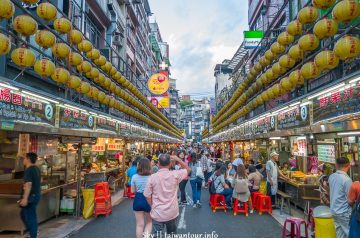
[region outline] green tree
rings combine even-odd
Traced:
[[[187,106],[191,105],[194,103],[190,100],[183,100],[185,101],[181,101],[180,104],[181,109],[183,109]]]

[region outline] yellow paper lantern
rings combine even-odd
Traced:
[[[57,19],[55,19],[54,24],[54,29],[61,34],[69,33],[71,31],[72,27],[72,26],[71,22],[67,19],[63,17]]]
[[[274,98],[278,97],[280,94],[280,84],[276,83],[278,84],[274,84],[271,88],[271,90],[274,96]]]
[[[115,93],[116,88],[116,84],[113,82],[111,82],[110,87],[110,89],[109,90],[113,93]]]
[[[293,46],[289,49],[288,55],[293,59],[296,61],[301,60],[304,56],[303,50],[302,50],[298,44],[297,44]]]
[[[320,75],[320,71],[316,64],[312,61],[309,62],[305,64],[301,67],[301,73],[304,78],[305,79],[309,79],[316,78]]]
[[[333,36],[337,33],[338,29],[338,25],[337,22],[332,19],[326,18],[324,18],[316,23],[314,27],[313,31],[316,37],[320,39],[327,38],[329,38]]]
[[[112,75],[112,77],[117,73],[117,69],[113,66],[112,66],[109,73],[111,77]]]
[[[98,97],[97,98],[99,102],[103,102],[106,96],[104,92],[100,91],[98,94]]]
[[[275,57],[276,56],[271,50],[267,50],[265,53],[265,58],[271,62]]]
[[[68,81],[67,86],[72,89],[76,89],[80,87],[81,83],[81,79],[78,77],[74,75],[71,75]]]
[[[71,52],[69,55],[69,64],[72,66],[76,66],[82,63],[83,59],[82,59],[81,55],[75,52]]]
[[[358,38],[348,35],[343,37],[337,41],[334,47],[334,53],[342,60],[346,60],[358,57],[360,54],[360,42],[359,38]]]
[[[281,67],[286,68],[290,68],[294,67],[295,63],[295,60],[292,58],[287,54],[282,56],[281,56],[279,60],[279,63]]]
[[[301,73],[301,70],[296,70],[292,72],[289,75],[289,79],[293,85],[303,85],[304,83],[304,78]]]
[[[106,95],[103,101],[102,100],[102,104],[107,105],[109,105],[110,100],[110,96]]]
[[[283,92],[288,92],[292,90],[292,89],[297,85],[293,84],[292,83],[288,77],[284,77],[286,78],[281,79],[280,83],[280,87]]]
[[[100,51],[98,49],[94,48],[92,50],[86,53],[86,56],[91,59],[94,60],[98,59],[100,56]]]
[[[259,78],[259,79],[263,85],[265,85],[269,84],[272,80],[272,78],[268,78],[266,75],[266,73],[262,74]]]
[[[296,20],[292,21],[288,24],[287,28],[287,32],[291,35],[296,36],[301,34],[302,32],[302,25],[300,21],[299,20]]]
[[[284,32],[280,33],[277,39],[277,41],[280,45],[284,45],[285,46],[291,44],[294,40],[294,36],[290,34],[287,32]]]
[[[324,50],[317,54],[314,60],[315,63],[319,69],[320,70],[329,70],[333,69],[337,67],[339,63],[339,59],[332,50]]]
[[[105,81],[103,83],[103,87],[108,90],[109,90],[111,84],[111,80],[107,77],[105,77]]]
[[[26,48],[16,48],[18,49],[14,49],[11,54],[11,58],[14,63],[20,67],[26,68],[34,65],[36,58],[34,52]]]
[[[51,75],[51,77],[54,81],[59,83],[66,84],[70,78],[70,74],[69,71],[63,68],[56,68],[54,74]]]
[[[101,69],[105,71],[105,72],[109,72],[112,66],[111,63],[107,61],[102,67],[101,65]]]
[[[90,71],[86,73],[86,77],[90,78],[91,79],[97,78],[99,75],[99,70],[97,68],[93,67],[92,67]]]
[[[122,76],[120,72],[118,70],[115,75],[114,74],[113,79],[117,81],[119,84],[120,82],[120,80]]]
[[[37,32],[35,36],[35,40],[38,45],[46,49],[54,46],[56,39],[54,34],[47,30],[41,30]]]
[[[334,20],[339,21],[337,22],[347,23],[359,17],[360,13],[360,3],[356,0],[343,0],[336,4],[336,5],[333,9],[332,13]]]
[[[274,75],[281,75],[285,73],[286,72],[286,68],[282,67],[281,66],[279,63],[280,62],[276,62],[272,67],[273,68],[271,68]]]
[[[113,97],[111,97],[109,103],[109,107],[114,108],[116,101],[117,100]]]
[[[34,34],[37,32],[38,26],[37,22],[31,17],[28,15],[20,15],[16,17],[15,18],[13,22],[13,29],[20,34],[24,36],[29,36]]]
[[[43,19],[49,21],[51,21],[55,19],[57,15],[57,10],[55,6],[50,3],[45,2],[40,4],[39,4],[36,10],[38,16]]]
[[[83,61],[82,63],[77,66],[77,70],[80,72],[85,74],[91,71],[92,67],[90,63],[87,61]]]
[[[270,48],[271,49],[271,53],[272,51],[275,55],[283,53],[285,51],[285,47],[277,42],[276,42],[272,44]]]
[[[85,53],[91,51],[93,48],[93,46],[91,42],[87,40],[82,40],[78,45],[78,49],[83,52]]]
[[[101,73],[100,73],[98,77],[94,79],[94,82],[97,83],[97,84],[102,86],[105,80],[105,75]]]
[[[54,56],[60,58],[64,58],[68,57],[70,53],[70,49],[68,45],[64,43],[56,43],[52,48],[52,52]]]
[[[256,84],[258,88],[262,88],[263,86],[263,84],[260,77],[256,80]]]
[[[297,18],[298,19],[300,23],[305,24],[311,23],[316,21],[318,17],[318,9],[314,7],[308,6],[303,8],[299,11]]]
[[[9,38],[5,35],[0,33],[0,55],[4,55],[9,53],[11,49],[11,42]]]
[[[260,95],[263,101],[264,102],[268,102],[270,98],[269,97],[269,96],[266,91],[265,91],[260,94],[262,95]],[[246,111],[248,111],[246,107],[245,110]]]
[[[104,56],[100,56],[99,58],[94,61],[95,64],[99,66],[101,66],[105,65],[107,61],[106,62],[106,58]]]
[[[86,82],[82,81],[79,89],[80,93],[85,94],[87,94],[90,90],[90,84]]]
[[[97,100],[98,100],[99,90],[95,87],[91,87],[90,91],[90,95],[89,95],[92,99]]]
[[[44,58],[40,60],[37,60],[34,65],[34,71],[39,75],[42,77],[50,77],[55,71],[55,64],[49,60]]]
[[[10,19],[14,14],[15,10],[15,7],[13,3],[9,0],[0,0],[0,7],[1,5],[0,12],[0,20],[6,19]]]
[[[313,34],[306,34],[299,39],[299,43],[298,43],[300,47],[303,51],[312,51],[316,49],[319,45],[319,39]]]
[[[257,72],[260,72],[262,69],[262,64],[261,66],[260,62],[259,62],[255,64],[254,67]]]
[[[253,66],[250,70],[250,72],[255,78],[257,76],[258,72]]]
[[[69,34],[69,39],[70,43],[74,44],[78,44],[82,42],[83,38],[83,36],[82,32],[79,31],[74,29],[75,30],[71,30]]]
[[[276,76],[272,70],[272,68],[271,68],[269,69],[265,72],[266,81],[263,82],[267,83],[265,82],[270,82],[274,79],[275,79],[277,75]]]
[[[325,9],[329,8],[332,4],[334,4],[336,0],[312,0],[312,5],[317,8],[320,9]]]
[[[260,58],[260,64],[264,67],[270,64],[272,62],[266,58],[264,57],[266,56],[264,56]]]

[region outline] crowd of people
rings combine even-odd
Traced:
[[[262,189],[270,196],[274,209],[276,209],[275,202],[279,179],[286,180],[288,179],[278,167],[279,154],[272,152],[265,166],[252,160],[245,161],[241,158],[237,158],[233,161],[221,159],[217,150],[211,147],[193,148],[180,147],[173,150],[165,151],[159,151],[145,158],[140,156],[134,158],[132,165],[127,171],[128,183],[135,195],[133,206],[136,219],[136,237],[142,237],[146,234],[156,233],[159,237],[165,231],[169,234],[177,232],[176,222],[179,215],[179,206],[193,206],[194,210],[202,207],[202,199],[201,195],[203,191],[224,195],[227,209],[233,209],[235,198],[242,203],[248,203],[250,213],[254,213],[251,198],[251,193],[258,192]],[[331,174],[331,169],[325,164],[323,170],[323,175],[320,179],[320,193],[321,199],[325,204],[330,206],[334,219],[337,237],[357,237],[360,233],[360,182],[353,182],[347,174],[350,164],[348,158],[337,158],[336,163],[336,171]],[[186,195],[186,187],[189,181],[192,193],[192,199]]]

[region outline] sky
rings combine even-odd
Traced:
[[[181,95],[186,94],[195,95],[198,97],[204,95],[209,96],[214,94],[215,87],[214,68],[217,63],[221,63],[225,59],[231,59],[234,54],[241,43],[243,38],[243,31],[248,29],[247,20],[247,0],[149,0],[151,10],[154,14],[151,18],[152,23],[155,19],[159,26],[163,40],[169,44],[170,49],[171,77],[177,78],[177,87],[180,91]]]

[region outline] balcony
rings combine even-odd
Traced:
[[[252,25],[251,22],[254,21],[256,13],[259,9],[259,8],[262,4],[263,6],[264,0],[251,0],[251,2],[249,6],[248,13],[248,21],[249,25]]]
[[[131,29],[130,31],[129,27],[126,31],[126,35],[128,42],[134,47],[132,48],[137,48],[136,40],[135,35]]]

